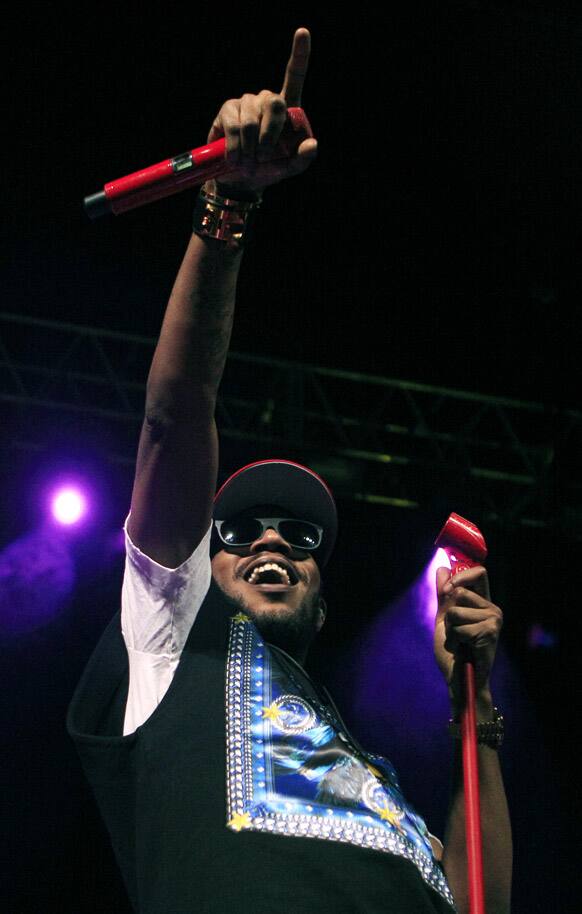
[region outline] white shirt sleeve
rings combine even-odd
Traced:
[[[125,521],[126,558],[121,601],[121,627],[129,658],[129,688],[123,735],[133,733],[155,710],[170,686],[188,635],[210,586],[211,578],[210,551],[211,526],[191,556],[175,569],[165,568],[144,554],[130,539]]]

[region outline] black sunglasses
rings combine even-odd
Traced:
[[[272,528],[293,548],[311,551],[316,550],[321,544],[323,536],[323,528],[310,522],[291,518],[259,518],[244,516],[240,516],[225,520],[214,520],[216,529],[221,540],[225,545],[234,547],[250,545],[262,536],[267,529]]]

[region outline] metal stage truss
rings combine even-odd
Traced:
[[[254,453],[303,458],[328,479],[339,496],[409,509],[428,504],[435,492],[476,499],[482,517],[490,521],[563,530],[582,537],[582,485],[576,472],[577,457],[582,451],[582,412],[542,404],[252,355],[232,352],[228,359],[217,410],[217,421],[222,439],[246,443]],[[0,312],[0,396],[1,434],[5,458],[22,448],[41,450],[47,446],[46,429],[64,427],[82,438],[85,427],[98,434],[102,452],[112,461],[133,463],[143,408],[147,373],[156,341],[152,338]]]

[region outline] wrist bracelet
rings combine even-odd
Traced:
[[[494,718],[490,721],[477,723],[476,727],[477,743],[485,745],[497,751],[502,745],[504,737],[504,718],[499,712],[497,708],[493,708]],[[455,720],[450,720],[448,726],[450,735],[455,739],[461,739],[461,726],[459,722]]]
[[[193,231],[201,237],[209,237],[222,242],[232,247],[242,248],[248,237],[254,214],[260,205],[260,199],[253,201],[244,201],[222,196],[204,185],[201,189],[195,206],[193,224]]]

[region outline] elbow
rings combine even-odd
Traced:
[[[206,426],[213,421],[216,402],[216,393],[200,387],[193,391],[190,385],[185,385],[179,382],[162,385],[152,385],[148,384],[146,396],[145,415],[145,423],[153,436],[157,438],[164,437],[169,430],[184,425],[197,427]]]

